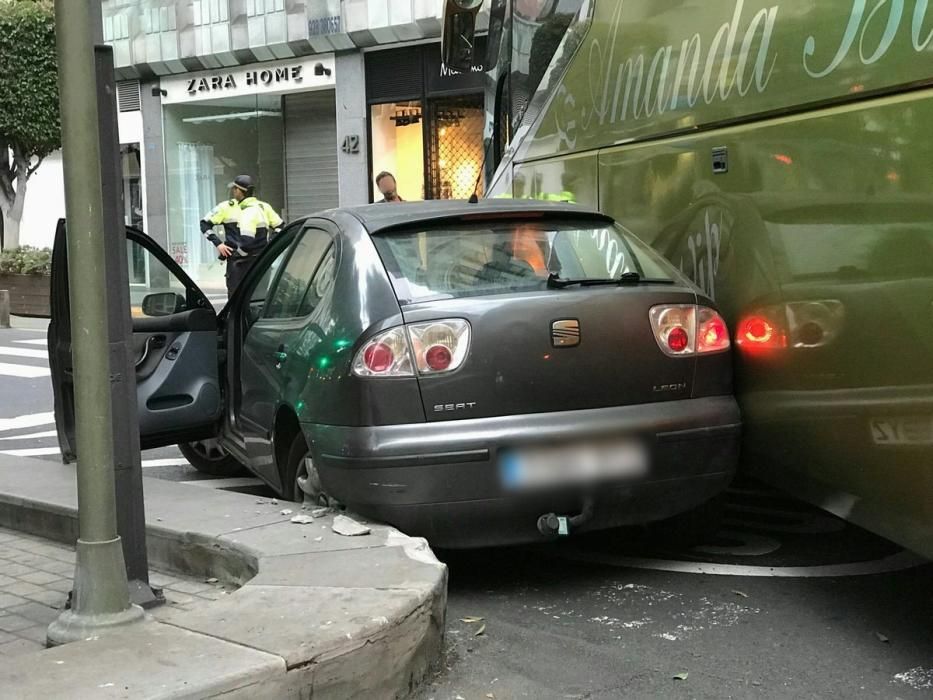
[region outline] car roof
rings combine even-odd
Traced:
[[[523,213],[536,216],[568,216],[598,219],[609,223],[613,219],[607,215],[570,203],[560,203],[526,199],[483,199],[476,203],[470,203],[466,200],[439,200],[385,204],[381,203],[342,208],[338,210],[352,215],[372,234],[402,226],[407,227],[417,223],[435,223],[475,215],[493,218],[499,214],[512,218]]]

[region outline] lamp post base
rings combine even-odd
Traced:
[[[47,646],[55,646],[92,637],[146,619],[142,608],[130,602],[121,542],[118,537],[112,540],[100,542],[86,542],[79,539],[76,546],[76,567],[72,600],[72,609],[64,611],[48,628]]]

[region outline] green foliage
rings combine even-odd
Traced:
[[[51,2],[37,0],[0,0],[0,146],[19,151],[25,158],[43,158],[61,147],[59,103],[54,15]]]
[[[51,271],[51,251],[48,247],[41,249],[29,246],[23,246],[0,252],[0,273],[38,275],[49,275]]]

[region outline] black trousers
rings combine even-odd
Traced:
[[[228,298],[232,297],[234,292],[251,267],[256,257],[252,256],[241,257],[231,256],[226,260],[226,282]]]

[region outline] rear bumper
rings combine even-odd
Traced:
[[[734,474],[739,450],[740,416],[733,397],[712,397],[623,407],[405,425],[365,427],[344,427],[307,424],[303,426],[326,490],[361,514],[388,522],[411,534],[425,536],[438,546],[473,546],[534,541],[544,538],[537,532],[537,517],[543,514],[577,515],[587,497],[594,499],[594,515],[580,530],[591,530],[663,519],[696,506],[723,490]],[[579,489],[520,494],[504,491],[499,478],[498,457],[501,450],[549,441],[576,442],[611,436],[640,436],[649,448],[649,468],[647,476],[605,485],[592,495]]]

